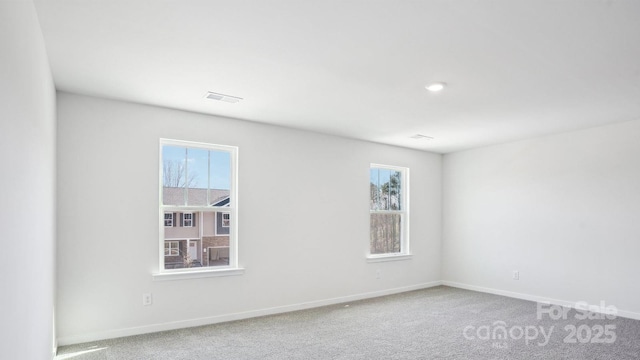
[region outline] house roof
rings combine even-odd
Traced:
[[[213,189],[191,188],[187,189],[187,205],[194,206],[228,206],[229,198],[230,194],[229,190],[223,189]],[[170,187],[163,187],[163,205],[173,205],[180,206],[184,205],[184,194],[185,190],[184,188]],[[227,204],[224,203],[226,198]]]
[[[212,203],[211,207],[212,206],[221,207],[229,207],[230,201],[230,196],[226,196],[216,202]]]

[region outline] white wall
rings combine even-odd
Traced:
[[[54,219],[55,197],[55,93],[39,25],[33,5],[30,1],[0,1],[0,161],[3,170],[0,179],[0,220],[2,229],[0,271],[0,307],[3,311],[0,322],[0,350],[2,359],[47,359],[52,357],[55,268],[55,223]]]
[[[440,280],[441,155],[241,121],[126,103],[58,93],[58,199],[59,203],[58,302],[60,343],[69,343],[228,319],[227,315],[286,306],[366,294],[379,294],[396,289],[410,289]],[[154,282],[151,275],[158,267],[158,141],[161,137],[239,146],[239,242],[240,264],[247,269],[243,276]],[[409,167],[411,171],[411,245],[413,260],[371,264],[365,261],[369,237],[368,222],[369,166],[371,162]],[[142,293],[153,293],[154,305],[142,307]],[[382,279],[376,279],[376,270],[381,270]],[[239,106],[243,105],[213,104],[210,106]]]
[[[640,177],[640,120],[456,153],[444,156],[443,173],[444,194],[443,203],[443,279],[454,283],[572,302],[581,301],[597,304],[602,300],[627,312],[625,316],[640,318],[640,290],[637,277],[640,272]],[[519,270],[521,279],[517,281],[511,279],[513,270]]]

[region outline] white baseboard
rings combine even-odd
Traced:
[[[62,337],[58,339],[58,346],[69,345],[114,338],[185,328],[238,320],[262,316],[271,315],[319,307],[360,300],[428,288],[443,285],[442,281],[431,282],[408,286],[339,297],[263,309],[252,310],[244,312],[228,314],[171,322],[147,325],[138,327],[120,329],[77,335]]]
[[[498,295],[525,300],[536,302],[540,302],[572,308],[574,308],[577,302],[575,301],[571,301],[555,299],[527,294],[477,286],[449,281],[442,281],[442,285],[474,291]],[[640,320],[640,313],[617,309],[617,316],[636,320]]]

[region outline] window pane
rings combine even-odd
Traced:
[[[370,210],[402,210],[402,183],[401,172],[393,170],[381,168],[370,168]]]
[[[164,216],[164,226],[173,226],[173,217],[172,213],[165,213]]]
[[[171,269],[192,268],[201,266],[198,260],[197,252],[199,241],[195,240],[191,241],[183,240],[178,241],[165,241],[165,256],[164,263],[165,269]]]
[[[235,266],[236,250],[235,234],[231,222],[236,213],[230,198],[231,193],[235,186],[232,175],[235,167],[236,152],[235,148],[197,143],[180,142],[176,140],[161,140],[161,152],[162,156],[161,169],[162,203],[161,208],[164,212],[164,225],[161,240],[164,246],[164,269],[175,269],[220,266]],[[185,206],[189,209],[176,209]]]
[[[381,191],[381,198],[382,210],[390,210],[390,191],[389,182],[391,170],[385,169],[379,169],[379,184]]]
[[[372,213],[370,216],[370,250],[371,254],[397,253],[401,252],[401,228],[402,214],[386,213]]]
[[[185,194],[184,190],[186,173],[186,148],[182,147],[164,145],[162,148],[163,172],[163,204],[168,205],[185,205]]]
[[[183,219],[182,226],[185,227],[193,227],[193,214],[191,213],[183,213]]]
[[[209,158],[209,151],[204,149],[192,148],[188,148],[186,152],[187,153],[186,164],[186,176],[187,198],[187,205],[192,206],[207,206],[207,194]]]
[[[230,201],[231,177],[231,155],[229,152],[221,151],[209,151],[210,159],[209,178],[210,204],[214,206],[229,206]]]
[[[378,210],[383,209],[382,195],[381,191],[382,191],[380,184],[380,168],[371,168],[370,171],[370,210]]]
[[[390,173],[389,186],[390,190],[389,191],[389,198],[390,210],[402,210],[402,206],[401,197],[402,193],[401,190],[401,173],[397,171],[391,171]]]
[[[230,234],[229,227],[224,226],[224,224],[229,225],[231,221],[230,217],[225,218],[224,215],[229,213],[224,213],[216,212],[215,216],[211,217],[212,222],[215,218],[215,224],[211,225],[216,227],[214,236],[204,236],[202,240],[203,244],[203,260],[202,264],[206,267],[225,266],[229,266],[230,250]]]

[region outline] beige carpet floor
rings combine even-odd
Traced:
[[[533,302],[441,286],[433,288],[349,303],[277,315],[232,322],[68,346],[59,349],[57,360],[136,359],[214,359],[237,360],[328,359],[597,359],[640,359],[640,321],[622,318],[608,319],[581,319],[582,312],[568,311],[566,318],[552,319],[557,312],[538,314],[538,305]]]

